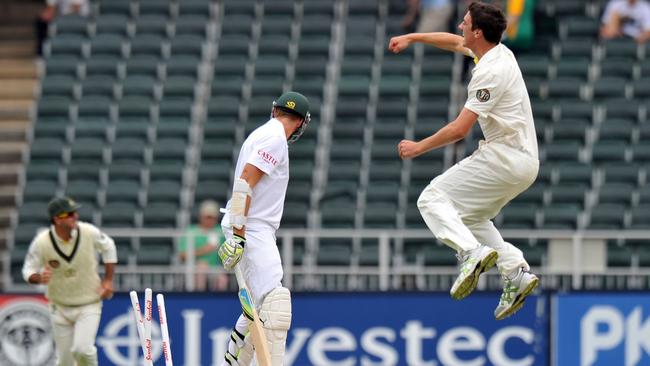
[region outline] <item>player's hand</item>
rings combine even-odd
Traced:
[[[246,242],[245,238],[237,234],[233,234],[233,236],[222,243],[218,250],[218,253],[223,265],[226,270],[232,270],[239,261],[241,260]]]
[[[52,269],[48,266],[46,266],[42,272],[40,274],[40,283],[43,284],[48,284],[52,276]]]
[[[98,290],[101,299],[104,300],[112,298],[114,292],[113,285],[112,281],[108,280],[103,280]]]
[[[397,36],[390,39],[388,47],[389,51],[390,51],[394,53],[398,53],[407,48],[411,43],[411,42],[407,35],[403,35],[401,36]]]
[[[402,140],[398,145],[398,152],[399,156],[403,159],[412,158],[416,157],[421,154],[418,143],[414,141],[408,140]]]

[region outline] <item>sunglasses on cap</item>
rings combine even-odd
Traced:
[[[62,219],[68,218],[76,215],[78,213],[75,211],[71,211],[73,212],[65,212],[58,215],[55,217]]]

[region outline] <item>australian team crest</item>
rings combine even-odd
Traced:
[[[481,102],[485,102],[489,101],[490,97],[490,93],[488,89],[478,89],[476,93],[476,98]]]

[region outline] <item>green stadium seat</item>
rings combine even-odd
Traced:
[[[544,156],[547,161],[578,161],[581,148],[580,142],[569,141],[567,142],[560,142],[546,143],[543,149]]]
[[[202,159],[206,160],[215,161],[223,160],[227,161],[231,160],[233,156],[234,146],[234,141],[230,138],[224,137],[213,139],[208,139],[204,140],[201,152]]]
[[[129,16],[133,15],[132,0],[103,0],[99,2],[99,14],[103,17],[110,15],[118,15]]]
[[[320,208],[321,214],[321,225],[325,228],[350,228],[354,227],[355,222],[356,202],[345,199],[334,199],[322,203]]]
[[[627,267],[631,266],[632,258],[634,255],[632,248],[625,245],[620,245],[611,241],[607,241],[607,267]]]
[[[370,203],[379,202],[385,202],[397,204],[400,187],[399,181],[395,181],[375,182],[373,181],[370,186],[367,190],[366,195],[366,202]]]
[[[637,164],[633,164],[606,163],[608,164],[604,164],[600,167],[602,174],[604,183],[627,183],[636,186],[639,182],[639,173],[641,169]]]
[[[47,226],[49,222],[47,207],[47,203],[54,197],[53,190],[47,190],[43,185],[43,181],[34,181],[29,184],[36,184],[41,186],[32,189],[28,192],[24,192],[24,199],[31,199],[22,204],[18,209],[18,221],[25,232],[24,233],[24,237],[18,238],[17,243],[25,245],[29,245],[35,234],[38,227],[43,226]],[[47,197],[47,193],[51,193],[53,194]],[[39,201],[42,197],[43,201]]]
[[[583,206],[585,201],[585,197],[588,190],[589,189],[589,185],[582,183],[568,183],[560,185],[556,185],[549,187],[547,191],[550,197],[551,202],[556,204],[569,203],[581,206]]]
[[[252,41],[248,35],[238,34],[225,34],[221,36],[218,42],[219,46],[219,56],[228,55],[237,55],[248,56],[249,52],[249,43]]]
[[[536,227],[536,215],[538,206],[533,203],[512,203],[505,206],[501,211],[502,223],[502,228],[517,229],[531,229]]]
[[[543,223],[542,228],[547,229],[561,229],[574,230],[578,228],[578,216],[580,212],[580,207],[578,204],[564,203],[557,203],[544,207],[542,211],[543,213]]]
[[[211,199],[216,200],[219,202],[225,202],[230,198],[228,195],[231,189],[231,187],[228,182],[222,181],[199,181],[197,184],[194,195],[195,202],[200,202],[207,199]]]
[[[173,251],[173,246],[169,240],[161,238],[147,238],[140,241],[146,244],[141,245],[140,249],[136,254],[136,263],[139,265],[150,265],[167,266],[171,264],[171,260],[174,256]]]
[[[590,229],[602,229],[619,230],[624,228],[625,222],[626,205],[622,204],[608,203],[602,203],[592,207],[590,215],[590,221],[588,227]]]
[[[165,67],[167,78],[180,76],[189,77],[196,79],[198,76],[198,67],[201,61],[199,57],[195,56],[188,55],[176,56],[169,59]]]
[[[48,138],[44,138],[34,139],[30,147],[30,162],[51,163],[56,164],[61,162],[64,143],[62,139],[59,139],[50,137]]]
[[[563,184],[568,183],[580,183],[588,185],[592,185],[594,167],[592,165],[588,164],[573,162],[561,162],[556,165],[557,177],[557,183]]]
[[[129,20],[129,16],[130,8],[129,11],[121,14],[102,14],[95,19],[95,32],[97,35],[106,34],[112,34],[124,36],[130,36],[128,28]],[[109,3],[107,1],[103,3]],[[119,4],[119,0],[117,3]]]
[[[580,83],[585,82],[589,77],[590,59],[585,57],[571,57],[573,58],[562,59],[558,60],[555,66],[555,76],[560,79],[571,78],[580,79]]]
[[[192,15],[193,16],[198,16],[205,15],[209,16],[211,13],[211,8],[212,2],[208,0],[186,0],[178,3],[178,12],[181,17]]]
[[[609,78],[610,77],[617,77],[625,79],[630,80],[634,78],[635,68],[635,64],[634,60],[625,58],[610,58],[603,60],[600,64],[600,73],[601,77]]]
[[[623,38],[618,38],[605,41],[603,47],[603,56],[607,58],[613,57],[616,58],[626,58],[635,60],[639,58],[639,48],[637,44],[633,39]]]
[[[300,38],[298,46],[299,57],[308,56],[323,56],[327,57],[329,54],[329,50],[330,38],[329,33],[325,34],[320,34],[310,35],[306,34]]]
[[[56,185],[59,179],[59,171],[61,166],[59,164],[43,163],[35,163],[31,162],[25,166],[25,177],[27,181],[40,180],[49,180],[53,182],[52,184]]]
[[[584,16],[570,16],[572,17],[562,18],[560,22],[560,33],[567,37],[580,37],[596,39],[598,38],[600,23],[598,19],[596,19]]]
[[[147,55],[157,57],[162,57],[162,46],[165,39],[162,35],[149,33],[139,33],[131,39],[130,48],[130,57]],[[159,24],[160,20],[152,20],[152,24]]]
[[[76,77],[78,72],[78,65],[80,60],[78,56],[70,55],[62,55],[60,56],[53,56],[48,58],[45,64],[45,75],[49,76],[56,75],[61,75],[73,77]]]
[[[24,188],[23,195],[23,201],[25,202],[23,206],[30,202],[49,202],[56,195],[57,191],[57,185],[51,181],[47,180],[34,180],[27,183]],[[47,210],[45,210],[43,215],[47,215]],[[25,222],[24,220],[21,222]]]
[[[287,56],[283,55],[275,54],[270,55],[266,54],[264,55],[260,55],[255,62],[255,73],[256,77],[261,76],[285,75],[285,71],[288,60]]]
[[[58,96],[73,97],[75,96],[74,91],[76,81],[74,77],[66,75],[53,75],[51,76],[47,76],[42,80],[41,85],[41,94],[43,97]]]
[[[96,57],[109,56],[119,57],[123,56],[124,52],[125,37],[121,35],[117,34],[100,34],[90,39],[90,49],[92,56]]]
[[[176,36],[185,34],[206,37],[206,26],[209,22],[209,18],[206,14],[193,14],[181,16],[175,20],[174,27],[174,33]]]
[[[603,77],[593,83],[593,99],[600,100],[608,98],[625,98],[626,89],[627,81],[625,78],[617,77]]]
[[[48,57],[66,55],[74,56],[78,57],[83,56],[83,46],[87,39],[86,37],[78,34],[64,34],[53,38],[46,43],[44,50],[45,50],[44,54]]]
[[[76,201],[83,202],[91,202],[96,204],[97,200],[97,193],[99,189],[99,184],[97,179],[94,180],[85,179],[81,180],[74,180],[68,181],[65,187],[65,196],[73,197]]]
[[[324,34],[330,34],[333,22],[332,16],[328,14],[310,14],[306,11],[309,6],[305,2],[304,6],[305,10],[304,11],[305,13],[302,19],[301,26],[301,36],[316,36]]]
[[[557,99],[557,98],[580,99],[583,80],[575,77],[564,77],[556,79],[549,80],[547,84],[547,94],[549,98]]]
[[[613,162],[618,161],[622,162],[626,161],[626,156],[628,147],[628,143],[615,141],[613,142],[605,141],[594,145],[592,153],[592,160],[595,162],[604,162],[609,161]]]
[[[291,189],[287,189],[285,200],[288,203],[293,203],[297,202],[302,203],[309,203],[311,194],[311,181],[291,181]]]
[[[174,57],[181,55],[188,55],[198,57],[202,57],[203,51],[204,42],[205,38],[202,36],[194,34],[181,34],[171,39],[170,45],[171,55]]]
[[[108,166],[108,176],[111,182],[115,181],[124,180],[129,181],[140,182],[142,177],[143,168],[141,164],[138,160],[124,160],[115,162]]]
[[[396,227],[396,222],[397,202],[367,202],[364,213],[364,226],[367,228],[371,228],[388,229]]]
[[[96,138],[92,138],[77,138],[71,146],[70,149],[71,161],[75,162],[79,161],[96,162],[102,165],[105,160],[105,153],[104,151],[105,143],[104,139]]]
[[[108,76],[114,78],[118,77],[118,71],[120,62],[121,64],[121,59],[116,56],[104,55],[96,57],[92,57],[87,60],[84,66],[85,73],[87,77],[90,76],[103,75]]]
[[[186,146],[187,147],[186,143],[184,139],[174,138],[167,138],[163,139],[158,139],[153,146],[153,153],[154,161],[185,161]]]
[[[284,207],[283,212],[281,223],[281,227],[286,228],[307,228],[307,220],[309,208],[307,204],[300,202],[292,201],[294,202],[287,202]]]
[[[138,75],[142,75],[148,77],[154,78],[158,78],[158,67],[160,60],[160,55],[149,55],[145,54],[143,55],[135,55],[129,58],[125,63],[126,67],[126,74],[129,78]]]
[[[63,35],[68,35],[68,34],[84,36],[88,35],[88,19],[85,17],[77,15],[63,15],[57,17],[53,23],[53,27],[55,31],[56,37]]]
[[[96,182],[100,182],[100,174],[103,168],[97,164],[86,162],[81,162],[79,163],[71,164],[66,167],[66,176],[68,182],[81,180],[83,181],[90,180]]]
[[[558,142],[567,141],[576,141],[583,142],[586,140],[586,136],[591,127],[589,121],[582,119],[563,119],[558,121],[550,126],[550,130],[554,141]]]
[[[349,266],[351,262],[352,252],[352,246],[349,239],[329,238],[322,238],[319,242],[318,250],[316,254],[316,264],[320,266]]]
[[[170,16],[170,7],[171,1],[167,0],[138,0],[138,13],[141,17],[147,15],[153,15]]]
[[[388,181],[399,182],[400,180],[402,168],[402,163],[398,161],[372,160],[370,168],[370,182],[384,182]]]
[[[118,202],[107,202],[102,211],[102,227],[135,227],[134,213],[136,212],[138,208],[134,203],[117,201]]]
[[[163,181],[173,181],[178,183],[182,183],[183,177],[183,170],[185,165],[183,163],[175,162],[165,162],[158,164],[152,164],[149,168],[149,177],[150,181],[154,182]]]
[[[629,205],[632,199],[632,191],[634,193],[635,185],[627,183],[607,183],[601,186],[598,191],[598,202],[602,204],[620,204]]]
[[[144,162],[145,158],[145,154],[146,140],[130,137],[132,138],[122,138],[114,142],[111,146],[111,157],[112,162],[125,161],[133,161]]]
[[[624,99],[606,99],[602,104],[604,111],[604,118],[609,119],[621,119],[628,120],[636,122],[640,120],[639,113],[640,104],[636,101]],[[650,83],[650,80],[647,81]]]
[[[242,87],[244,83],[244,77],[239,75],[233,75],[229,76],[222,76],[214,79],[212,85],[212,96],[226,95],[231,96],[235,96],[239,97],[242,93]]]

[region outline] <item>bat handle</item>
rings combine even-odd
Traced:
[[[234,270],[235,274],[239,287],[243,287],[245,283],[243,275],[240,268],[239,264],[236,264]]]

